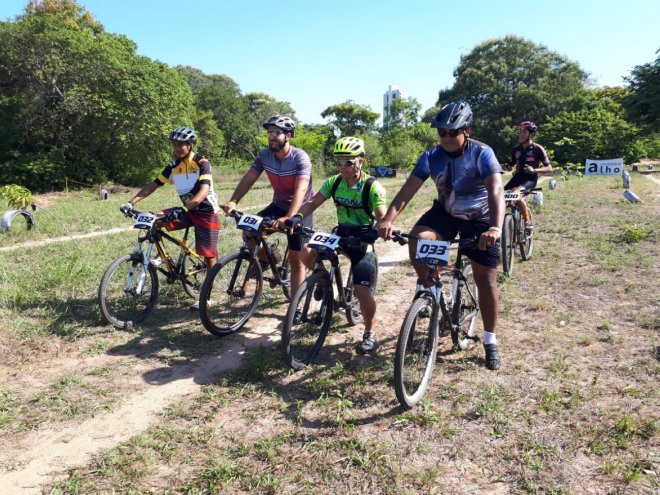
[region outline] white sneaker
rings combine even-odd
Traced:
[[[198,311],[199,309],[199,301],[197,301],[191,305],[189,309],[192,311]]]

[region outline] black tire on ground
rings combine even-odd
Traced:
[[[200,318],[206,330],[215,335],[220,336],[229,335],[241,329],[254,313],[259,303],[263,288],[263,276],[261,267],[258,261],[247,254],[240,251],[236,251],[220,259],[213,267],[205,279],[200,290],[199,301]]]
[[[435,302],[431,297],[420,297],[414,300],[405,317],[398,338],[394,361],[394,383],[396,396],[400,404],[407,409],[413,408],[423,397],[428,387],[436,361],[438,333],[438,327],[437,318],[433,318]],[[420,312],[427,313],[420,316]]]
[[[452,308],[452,341],[455,347],[459,344],[459,341],[469,335],[474,335],[478,312],[478,290],[474,278],[471,266],[467,260],[464,260],[465,265],[462,270],[465,280],[459,281],[454,299],[454,304]]]
[[[521,220],[519,224],[520,226],[519,239],[521,239],[520,252],[522,260],[527,261],[531,259],[533,252],[534,233],[533,229],[529,236],[526,235],[526,221]]]
[[[326,337],[332,321],[334,299],[332,286],[327,272],[317,272],[309,276],[300,286],[292,299],[285,317],[282,329],[281,350],[284,358],[288,365],[294,369],[298,370],[310,364],[318,354]],[[314,293],[317,288],[318,299],[316,298]]]
[[[503,271],[507,276],[511,276],[514,262],[515,240],[514,220],[512,214],[508,213],[505,216],[503,224],[501,242]]]
[[[143,267],[143,261],[141,255],[125,255],[112,262],[102,277],[98,292],[98,300],[101,312],[105,319],[116,328],[122,329],[131,327],[142,322],[154,308],[158,299],[159,283],[156,270],[153,265],[148,264],[140,295],[136,293],[137,286],[140,279]],[[129,276],[133,271],[130,286],[127,287]]]

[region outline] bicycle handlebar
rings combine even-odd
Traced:
[[[405,239],[422,240],[420,237],[412,234],[402,232],[398,230],[392,231],[391,240],[397,242],[403,246],[409,242]],[[475,246],[479,239],[479,236],[473,236],[475,237],[461,238],[455,239],[448,241],[451,244],[457,244],[463,248]]]
[[[339,246],[358,245],[364,243],[372,244],[378,239],[379,235],[376,229],[371,228],[370,230],[361,234],[354,236],[340,236]],[[312,235],[316,232],[314,229],[307,227],[303,227],[297,231],[305,234]]]

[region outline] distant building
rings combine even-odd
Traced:
[[[395,85],[389,85],[388,89],[385,93],[383,97],[383,120],[385,121],[388,115],[389,106],[394,99],[399,98],[404,100],[408,100],[408,95],[406,91],[402,89]]]

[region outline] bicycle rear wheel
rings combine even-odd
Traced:
[[[405,408],[410,409],[415,406],[424,395],[428,387],[435,364],[437,349],[438,331],[437,318],[433,318],[433,308],[436,304],[434,300],[429,297],[420,297],[414,300],[405,317],[402,325],[397,343],[394,362],[394,383],[396,396],[400,404]]]
[[[461,341],[465,339],[471,339],[475,336],[478,310],[478,290],[474,278],[471,266],[468,261],[463,261],[465,264],[461,271],[465,280],[459,280],[454,298],[454,304],[452,308],[452,330],[451,334],[454,347],[459,346]]]
[[[98,292],[98,300],[101,312],[106,320],[115,327],[121,329],[128,328],[143,321],[156,305],[159,288],[159,283],[156,270],[153,265],[149,264],[146,269],[141,292],[136,291],[142,274],[143,262],[141,254],[135,254],[121,257],[112,262],[102,277]]]
[[[198,258],[185,254],[182,261],[182,272],[185,278],[182,281],[184,291],[191,297],[197,299],[199,296],[199,292],[206,276],[206,260],[202,257]],[[189,248],[194,251],[195,244],[194,240],[189,244]]]
[[[204,280],[200,292],[200,318],[205,328],[211,333],[218,336],[228,335],[237,331],[244,326],[256,309],[259,303],[263,288],[263,276],[261,267],[258,261],[245,253],[238,251],[224,257],[216,263]]]
[[[527,261],[531,259],[533,251],[533,239],[534,231],[532,230],[529,235],[526,235],[526,226],[528,222],[521,220],[519,223],[519,239],[521,239],[520,248],[520,252],[522,260]]]
[[[332,286],[327,272],[318,272],[305,279],[291,300],[282,328],[281,350],[284,358],[288,365],[297,370],[301,369],[312,362],[320,350],[326,337],[331,324],[334,303]]]
[[[506,213],[504,219],[501,238],[502,260],[503,272],[508,276],[511,276],[514,262],[515,240],[514,218],[510,213]]]

